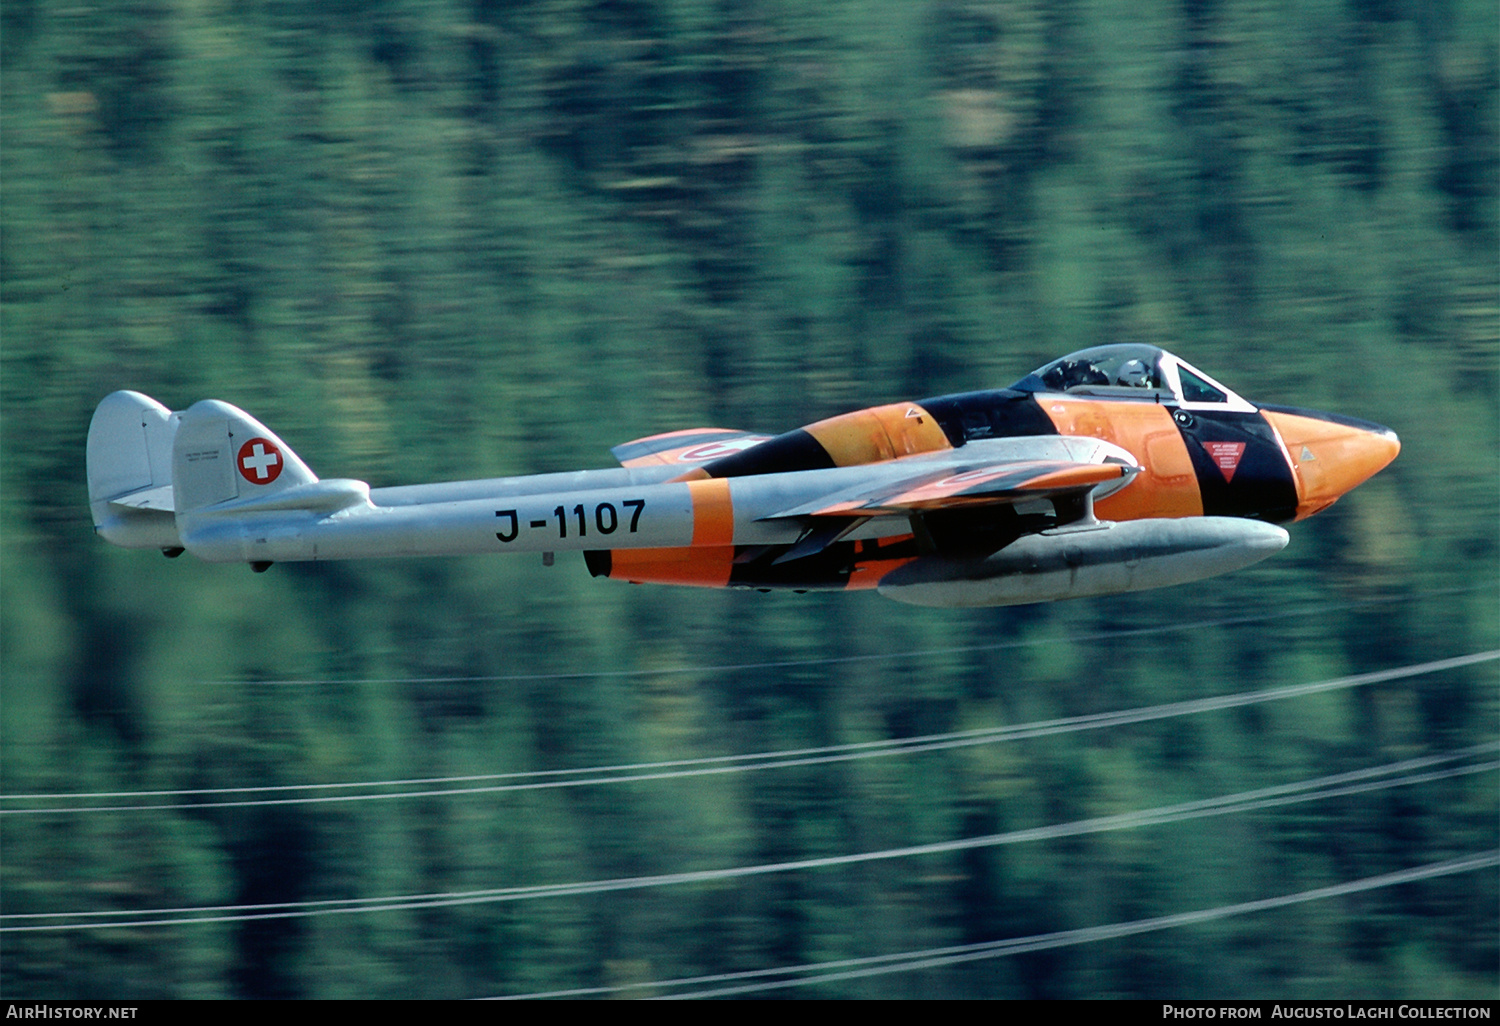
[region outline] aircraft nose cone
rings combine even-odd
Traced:
[[[1395,460],[1400,451],[1400,441],[1396,433],[1390,428],[1373,424],[1369,429],[1351,428],[1353,434],[1341,443],[1346,455],[1348,483],[1343,491],[1348,491],[1383,469]]]
[[[1302,519],[1324,508],[1389,465],[1400,452],[1400,442],[1395,432],[1382,425],[1319,411],[1317,410],[1263,410],[1266,418],[1282,437],[1297,481],[1299,500],[1297,519]]]
[[[1370,444],[1379,448],[1385,454],[1378,469],[1382,469],[1394,460],[1399,453],[1401,447],[1399,437],[1391,428],[1381,426],[1377,431],[1371,431],[1372,438]]]

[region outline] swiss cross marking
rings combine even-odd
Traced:
[[[284,462],[283,458],[277,446],[265,437],[255,437],[242,444],[238,452],[236,463],[240,473],[246,480],[254,484],[267,485],[275,481],[281,472]]]
[[[1227,482],[1231,481],[1240,461],[1246,446],[1244,442],[1206,441],[1201,443]]]

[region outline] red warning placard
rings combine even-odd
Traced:
[[[1240,461],[1246,446],[1244,442],[1210,441],[1204,441],[1202,445],[1214,462],[1227,482],[1231,481]]]

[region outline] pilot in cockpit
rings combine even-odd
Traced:
[[[1083,385],[1107,385],[1111,383],[1109,377],[1091,361],[1086,359],[1062,361],[1042,376],[1042,380],[1049,386],[1061,391]]]
[[[1015,386],[1025,390],[1042,389],[1061,392],[1079,392],[1101,395],[1134,395],[1161,390],[1163,385],[1160,363],[1164,354],[1160,349],[1139,344],[1114,344],[1080,351],[1060,359],[1034,372]]]
[[[1117,375],[1117,385],[1142,388],[1153,387],[1152,375],[1145,363],[1139,359],[1130,359],[1122,364]]]

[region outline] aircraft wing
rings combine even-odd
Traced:
[[[910,475],[872,487],[849,488],[776,513],[762,519],[805,517],[867,517],[899,515],[942,509],[1023,502],[1075,492],[1081,493],[1111,482],[1122,482],[1137,472],[1137,468],[1113,462],[1092,463],[1057,460],[1012,460],[967,467],[924,468]]]
[[[759,444],[772,436],[733,429],[711,428],[695,428],[650,436],[617,445],[609,451],[624,467],[693,465],[705,463]]]

